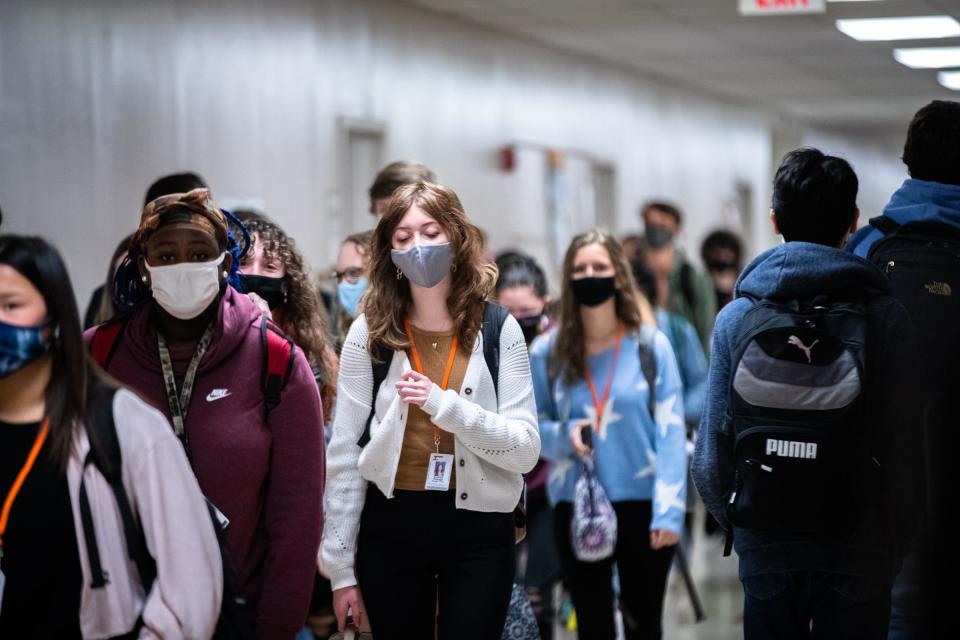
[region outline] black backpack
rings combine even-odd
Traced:
[[[737,527],[787,533],[817,533],[841,531],[852,527],[858,518],[854,493],[861,484],[850,480],[858,473],[870,473],[871,458],[868,435],[863,424],[862,393],[865,379],[864,350],[866,323],[864,304],[821,297],[810,300],[779,303],[757,299],[744,316],[734,343],[726,432],[733,440],[735,482],[727,506],[727,518]],[[728,532],[727,554],[732,543],[732,532]]]
[[[136,566],[145,595],[149,593],[156,578],[156,564],[148,549],[142,528],[131,507],[122,479],[122,457],[113,414],[114,389],[96,402],[91,422],[97,447],[93,442],[83,465],[93,464],[109,483],[118,507],[123,525],[128,557]],[[233,564],[229,556],[223,530],[213,506],[207,502],[210,518],[219,543],[224,579],[223,599],[214,638],[226,640],[254,640],[253,625],[243,599],[239,596]],[[91,510],[84,482],[81,478],[79,497],[81,520],[92,577],[91,589],[99,589],[109,583],[110,578],[101,565]],[[141,615],[132,631],[118,638],[137,638],[144,623]]]
[[[915,429],[925,437],[924,467],[926,479],[928,505],[949,504],[942,481],[945,465],[952,464],[946,429],[953,428],[956,421],[956,395],[960,381],[960,230],[950,225],[932,222],[914,222],[901,226],[884,215],[870,220],[870,225],[886,234],[871,247],[868,258],[886,274],[892,294],[906,309],[914,327],[919,361],[923,363],[923,386],[925,390],[924,429]],[[928,525],[928,532],[939,531],[939,526],[935,520]],[[928,506],[928,517],[938,518],[947,516],[933,512]]]

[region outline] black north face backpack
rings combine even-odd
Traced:
[[[893,296],[905,307],[913,324],[919,359],[922,363],[922,384],[925,391],[924,426],[914,430],[924,438],[924,467],[927,501],[926,517],[931,519],[921,531],[923,535],[942,531],[952,513],[941,507],[952,503],[947,487],[942,481],[949,465],[954,464],[951,445],[948,441],[957,421],[956,395],[960,389],[960,230],[950,225],[930,222],[914,222],[901,226],[887,217],[881,216],[870,220],[870,225],[882,231],[886,236],[871,247],[868,258],[885,273]]]
[[[727,505],[727,516],[732,524],[744,528],[789,533],[813,533],[842,530],[853,525],[857,516],[854,475],[872,465],[863,421],[862,400],[864,373],[865,310],[864,304],[820,298],[782,303],[759,299],[745,315],[734,344],[727,432],[733,439],[735,483]]]

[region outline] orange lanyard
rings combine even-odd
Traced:
[[[418,372],[424,376],[423,366],[414,339],[411,325],[409,319],[405,319],[405,327],[410,343],[411,352],[414,368]],[[442,390],[446,390],[452,370],[458,345],[458,337],[454,334],[450,350],[442,380],[440,386]],[[439,454],[440,436],[440,429],[434,424],[434,440],[437,451]]]
[[[589,364],[589,358],[585,358],[585,376],[592,398],[596,413],[596,419],[595,430],[600,431],[603,414],[611,389],[620,352],[620,349],[623,335],[622,326],[618,326],[616,338],[616,343],[609,375],[605,387],[602,398],[599,398],[596,389],[590,369]]]
[[[23,466],[14,481],[3,504],[0,514],[0,554],[2,554],[2,548],[3,544],[2,540],[7,528],[9,516],[12,506],[34,464],[47,437],[49,429],[49,419],[45,419],[37,435],[34,443]]]

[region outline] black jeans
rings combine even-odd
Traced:
[[[742,579],[745,594],[744,615],[744,640],[776,640],[849,638],[882,640],[887,637],[890,608],[891,583],[876,578],[811,571],[801,571],[753,575]]]
[[[620,586],[620,607],[623,617],[626,636],[629,640],[658,639],[662,637],[662,607],[667,578],[674,553],[673,547],[656,550],[650,548],[650,526],[652,510],[651,501],[625,501],[613,503],[618,525],[617,544],[613,558],[597,562],[581,562],[573,555],[570,533],[573,505],[562,501],[555,507],[555,529],[558,551],[563,569],[565,585],[571,594],[577,617],[578,637],[582,640],[613,640],[616,635],[614,616],[614,597],[612,585],[613,563],[617,564]]]
[[[357,576],[374,637],[378,640],[432,640],[437,625],[440,640],[501,640],[510,598],[514,572],[514,518],[512,513],[485,513],[456,509],[454,492],[416,491],[396,491],[394,499],[388,500],[372,483],[368,489],[359,529],[356,562]]]

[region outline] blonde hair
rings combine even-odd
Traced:
[[[439,224],[449,239],[453,256],[451,289],[446,303],[455,326],[461,349],[468,353],[472,350],[483,316],[483,305],[492,294],[497,277],[496,266],[486,262],[483,256],[483,240],[479,228],[469,221],[456,194],[448,188],[430,183],[421,182],[400,187],[394,192],[387,210],[374,231],[371,249],[369,287],[364,300],[364,308],[369,334],[369,345],[377,343],[390,350],[404,350],[410,345],[404,326],[412,300],[408,279],[397,277],[397,269],[391,258],[393,232],[411,207],[419,206]]]
[[[627,333],[636,332],[643,325],[655,325],[656,321],[650,304],[638,288],[630,267],[616,238],[605,231],[594,229],[574,237],[564,257],[562,275],[560,307],[560,320],[554,353],[550,360],[551,377],[563,377],[568,383],[583,378],[586,355],[585,335],[578,304],[574,298],[571,286],[574,259],[579,250],[595,243],[607,251],[614,269],[615,295],[615,309],[617,317]]]

